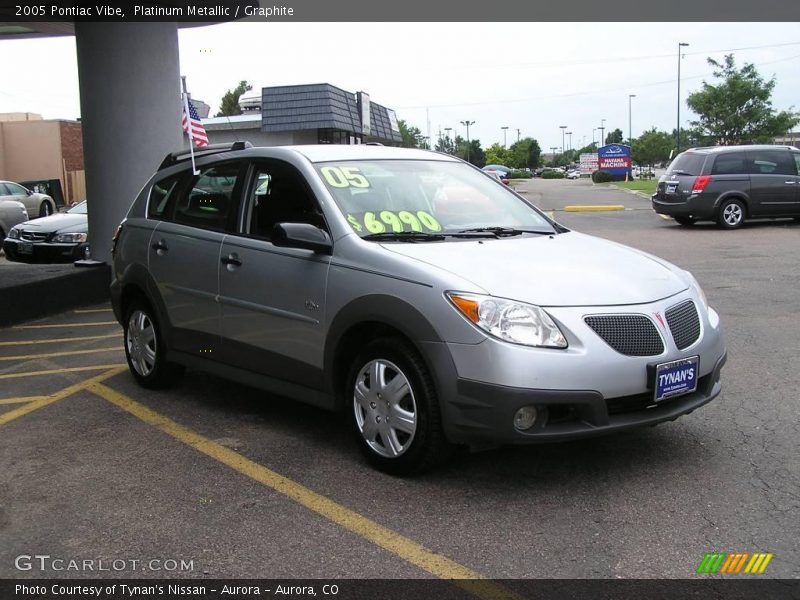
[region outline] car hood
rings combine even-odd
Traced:
[[[687,289],[688,285],[678,269],[650,255],[616,243],[574,232],[556,235],[479,241],[465,241],[446,243],[394,243],[382,245],[388,250],[438,267],[474,283],[491,295],[547,306],[604,306],[647,303],[668,297]]]
[[[88,232],[88,219],[86,214],[64,213],[54,214],[54,215],[24,222],[17,226],[27,231],[52,232],[59,231],[82,232]]]

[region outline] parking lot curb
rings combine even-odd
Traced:
[[[621,211],[625,210],[624,205],[569,205],[564,207],[564,212],[594,212],[617,211]]]
[[[17,285],[11,284],[0,289],[0,326],[7,326],[86,305],[101,303],[108,300],[110,294],[111,272],[110,267],[105,266],[89,269],[77,269],[73,272]]]

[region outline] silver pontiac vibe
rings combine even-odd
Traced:
[[[172,383],[185,367],[204,370],[327,409],[348,411],[358,441],[372,465],[393,473],[415,473],[444,461],[456,446],[553,441],[605,434],[675,419],[706,404],[720,393],[720,372],[727,356],[719,319],[691,274],[667,262],[632,248],[574,232],[554,222],[505,185],[454,157],[425,151],[360,145],[255,148],[241,142],[199,150],[195,175],[186,154],[170,154],[137,197],[115,236],[112,296],[133,378],[151,389]]]

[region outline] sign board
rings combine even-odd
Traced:
[[[598,169],[616,175],[623,176],[631,171],[631,152],[630,146],[619,144],[609,144],[598,149]]]
[[[371,111],[370,98],[368,94],[364,92],[358,92],[357,96],[360,112],[362,128],[362,134],[369,136],[371,135]]]
[[[590,175],[598,170],[598,153],[586,153],[580,155],[579,161],[580,163],[580,175]]]
[[[391,130],[394,132],[400,133],[399,124],[398,124],[395,111],[391,109],[387,109],[387,113],[390,125]]]

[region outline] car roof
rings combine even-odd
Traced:
[[[348,145],[340,144],[321,144],[315,145],[281,146],[286,150],[294,151],[304,156],[311,162],[320,162],[346,160],[368,160],[391,159],[422,160],[433,160],[453,162],[459,162],[455,157],[442,153],[410,148],[389,147],[365,144]],[[249,152],[257,152],[258,148],[253,148]]]
[[[745,150],[764,150],[787,149],[791,151],[800,152],[800,149],[791,146],[783,145],[757,144],[752,144],[750,145],[720,146],[714,146],[690,148],[685,151],[701,154],[721,153]]]

